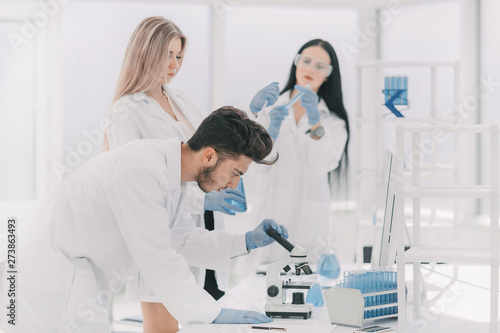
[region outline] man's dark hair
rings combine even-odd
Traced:
[[[194,151],[198,151],[206,147],[211,147],[217,152],[218,156],[221,161],[229,158],[237,159],[240,155],[244,155],[250,158],[257,163],[261,164],[270,165],[274,164],[278,158],[278,153],[273,160],[268,161],[264,160],[271,152],[273,145],[272,139],[263,126],[248,118],[245,112],[234,107],[230,106],[224,106],[212,112],[208,117],[206,117],[203,121],[192,137],[187,142],[190,148]]]

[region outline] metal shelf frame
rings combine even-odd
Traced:
[[[412,126],[397,125],[396,130],[395,185],[396,191],[395,214],[397,250],[398,298],[399,307],[398,327],[400,332],[405,332],[406,320],[405,263],[413,263],[414,295],[421,294],[421,262],[444,262],[462,264],[479,264],[490,265],[491,277],[490,302],[490,333],[497,333],[499,325],[499,244],[500,240],[499,223],[499,125],[475,125],[453,126],[438,125]],[[424,191],[420,186],[421,178],[421,167],[420,134],[432,132],[437,129],[449,133],[453,133],[455,137],[459,137],[463,133],[478,133],[482,135],[489,135],[490,147],[490,184],[486,186],[452,186],[444,190],[438,187],[426,187]],[[469,249],[433,248],[421,244],[420,211],[422,197],[476,197],[489,198],[490,204],[490,249]],[[413,197],[413,243],[409,250],[405,251],[405,213],[405,197]],[[405,133],[412,137],[412,190],[405,188],[404,170],[405,166]],[[414,296],[413,316],[419,316],[421,308],[421,297]],[[460,147],[455,147],[455,153],[460,153]]]
[[[363,186],[367,184],[376,184],[376,188],[386,180],[382,179],[384,174],[382,162],[383,133],[387,125],[410,124],[418,123],[425,124],[453,124],[458,114],[458,107],[460,103],[460,61],[442,62],[404,62],[376,60],[357,64],[357,73],[358,106],[356,120],[358,137],[356,149],[357,165],[357,200],[358,204],[356,257],[356,262],[360,267],[363,263],[363,234],[368,231],[360,225],[361,221],[367,218],[367,211],[362,209],[365,207]],[[430,73],[429,87],[430,91],[430,105],[429,116],[397,118],[393,117],[384,117],[384,110],[382,90],[383,78],[383,70],[389,68],[418,68]],[[452,68],[454,83],[450,88],[453,92],[453,109],[450,117],[444,119],[438,118],[437,107],[437,71],[441,68]],[[452,165],[445,165],[437,163],[434,154],[430,162],[421,168],[428,172],[429,177],[445,177],[458,184],[457,160]],[[362,153],[368,146],[371,151],[377,152],[371,166],[363,165]],[[364,129],[372,130],[375,135],[368,140],[363,140],[361,135]],[[372,103],[363,102],[366,93],[375,93]],[[435,218],[437,207],[433,202],[431,207],[433,219]],[[459,218],[459,207],[455,204],[454,211],[455,219]]]

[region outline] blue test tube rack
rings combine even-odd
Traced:
[[[397,288],[397,279],[396,272],[392,270],[379,268],[381,269],[350,271],[344,273],[344,278],[336,286],[329,289],[324,292],[324,297],[330,317],[331,322],[335,324],[339,324],[363,327],[367,322],[378,319],[397,317],[398,313]]]
[[[385,106],[397,117],[405,117],[400,111],[396,109],[395,105],[399,105],[408,106],[408,76],[386,76],[384,79],[384,90],[382,90],[385,96]]]

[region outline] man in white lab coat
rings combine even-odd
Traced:
[[[263,127],[247,118],[244,112],[231,107],[222,107],[205,119],[188,143],[184,143],[177,139],[165,140],[138,140],[112,151],[101,154],[76,170],[49,195],[31,222],[27,220],[20,232],[19,313],[16,327],[7,328],[16,332],[109,332],[110,328],[104,311],[112,294],[126,281],[136,276],[138,270],[154,293],[177,320],[184,324],[195,322],[208,323],[254,323],[270,321],[266,316],[254,312],[224,309],[196,283],[188,268],[188,264],[211,269],[229,269],[231,259],[254,248],[268,245],[273,241],[264,231],[270,226],[287,238],[287,230],[272,220],[265,220],[260,226],[244,235],[234,235],[219,231],[208,231],[197,227],[184,209],[186,182],[196,181],[203,191],[212,191],[237,186],[240,177],[253,161],[264,165],[276,162],[264,160],[272,150],[272,141]]]

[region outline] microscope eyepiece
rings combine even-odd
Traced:
[[[287,251],[291,252],[293,250],[294,246],[294,245],[289,242],[275,230],[273,228],[269,227],[266,231],[267,234],[271,237],[277,242],[284,247]]]

